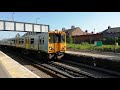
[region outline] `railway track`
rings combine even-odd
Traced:
[[[67,67],[62,65],[57,64],[52,61],[42,60],[40,60],[36,57],[34,57],[28,54],[24,54],[11,51],[11,50],[7,50],[7,53],[9,51],[10,53],[14,53],[13,54],[23,58],[28,61],[29,61],[31,65],[37,68],[50,75],[51,76],[57,78],[55,77],[64,78],[92,78],[94,77],[90,74],[83,72],[81,72],[72,68]],[[3,52],[5,51],[4,49]]]
[[[96,67],[83,64],[67,60],[60,60],[60,62],[49,61],[45,60],[40,60],[39,58],[31,56],[32,55],[27,54],[12,52],[14,51],[7,50],[7,52],[10,51],[9,52],[14,54],[25,59],[25,60],[29,61],[30,64],[35,67],[46,73],[51,76],[55,78],[98,78],[99,76],[99,75],[103,74],[108,75],[105,77],[114,77],[112,78],[120,77],[120,73],[118,72],[116,72],[108,70],[101,68]],[[86,68],[86,70],[83,69],[83,70],[78,69],[80,68]],[[98,76],[95,75],[97,71],[98,75],[99,74]],[[94,75],[93,73],[94,71]],[[93,72],[90,72],[91,71]]]
[[[79,70],[72,69],[74,68],[67,67],[63,65],[60,65],[52,61],[46,61],[48,60],[43,61],[42,59],[41,62],[38,58],[34,57],[34,58],[29,56],[28,54],[27,58],[25,55],[24,58],[30,61],[34,67],[36,67],[40,69],[42,69],[42,71],[43,71],[50,75],[54,77],[65,78],[91,78],[95,77],[90,74],[82,71],[81,73]]]
[[[120,72],[115,71],[102,68],[94,66],[84,64],[77,62],[63,59],[62,58],[61,63],[62,63],[73,66],[73,67],[77,67],[79,69],[80,68],[84,68],[90,71],[90,70],[96,72],[103,74],[108,75],[108,79],[109,77],[116,78],[120,78]]]
[[[8,52],[15,56],[22,58],[26,61],[27,61],[28,64],[38,69],[51,76],[51,77],[58,78],[62,78],[60,77],[64,78],[64,77],[57,74],[55,74],[55,72],[46,65],[45,66],[44,62],[39,62],[38,64],[38,60],[37,60],[32,57],[30,56],[32,55],[29,55],[21,53],[14,52],[10,50],[6,49],[2,49],[0,50],[7,54],[6,52]]]
[[[52,62],[48,62],[49,64],[50,65],[56,68],[57,68],[65,73],[69,75],[70,78],[93,78],[95,77],[91,74],[83,71],[78,70],[67,65],[63,65],[59,62],[55,62],[51,61]]]

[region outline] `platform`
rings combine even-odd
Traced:
[[[67,54],[72,54],[82,56],[91,57],[104,59],[111,60],[120,61],[120,54],[118,53],[110,53],[100,52],[102,53],[98,52],[100,53],[96,52],[85,52],[71,51],[66,51]]]
[[[5,54],[1,51],[0,52],[0,78],[41,78],[39,76],[33,73],[29,70],[14,60]]]

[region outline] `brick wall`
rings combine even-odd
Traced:
[[[93,34],[91,35],[85,35],[73,36],[72,37],[75,42],[76,43],[89,42],[91,41],[89,40],[93,41],[100,40],[100,38],[104,37],[103,36],[102,34]]]

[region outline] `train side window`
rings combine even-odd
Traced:
[[[43,39],[43,45],[44,43],[44,37]]]
[[[14,40],[12,40],[12,43],[14,43]]]
[[[20,39],[19,41],[19,45],[21,43]]]
[[[31,38],[31,42],[29,43],[33,44],[34,42],[34,38]]]
[[[41,43],[41,38],[40,40],[40,45]]]
[[[22,38],[22,43],[24,43],[24,40]]]

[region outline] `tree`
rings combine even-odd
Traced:
[[[67,43],[72,43],[73,41],[71,36],[69,34],[69,37],[67,39]]]

